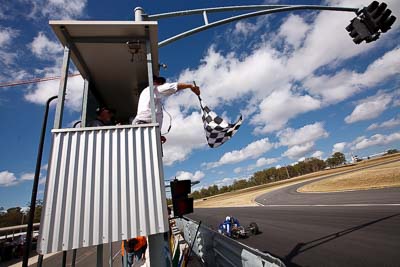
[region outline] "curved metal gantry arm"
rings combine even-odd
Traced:
[[[145,20],[155,20],[174,17],[192,15],[203,14],[204,22],[205,24],[201,26],[181,33],[159,42],[158,46],[161,47],[183,38],[208,29],[217,26],[247,18],[274,13],[298,10],[326,10],[333,11],[358,12],[360,8],[340,7],[313,5],[248,5],[244,6],[239,6],[221,7],[198,9],[165,13],[152,15],[145,15],[141,14]],[[259,10],[257,11],[235,16],[209,23],[208,21],[207,14],[211,13],[233,11],[239,11],[242,10]],[[141,20],[143,18],[134,18],[137,20]]]

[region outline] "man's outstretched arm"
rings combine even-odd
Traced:
[[[178,83],[177,88],[179,90],[187,89],[191,89],[193,93],[197,94],[195,95],[200,95],[200,89],[199,87],[189,83]]]

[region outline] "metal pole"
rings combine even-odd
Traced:
[[[25,224],[22,222],[24,222],[24,218],[25,214],[23,212],[22,216],[21,225]],[[20,233],[22,233],[22,227],[20,230]]]
[[[66,261],[67,255],[67,251],[63,251],[62,262],[62,267],[66,267]]]
[[[109,245],[109,266],[112,267],[113,263],[112,247],[112,242],[110,242]]]
[[[128,265],[127,257],[128,258],[126,247],[127,247],[127,241],[125,240],[121,242],[124,242],[123,253],[124,257],[123,255],[123,266],[125,267],[129,266]]]
[[[282,7],[264,10],[243,14],[235,16],[210,23],[204,25],[181,33],[174,36],[166,39],[158,43],[158,47],[160,48],[166,45],[199,32],[218,26],[243,19],[257,16],[270,14],[274,13],[291,11],[298,10],[324,10],[335,11],[356,12],[359,10],[355,8],[337,7],[319,6],[307,5],[302,6],[284,6]],[[165,14],[159,15],[152,15],[147,18],[151,19],[156,19],[160,16]],[[180,15],[182,14],[172,13],[167,16],[172,17]],[[206,9],[201,10],[196,11],[198,12],[202,12],[205,10],[210,13],[210,11]],[[187,15],[189,11],[184,13]]]
[[[43,261],[43,255],[41,254],[39,254],[38,260],[37,267],[42,267]]]
[[[155,105],[154,100],[154,91],[153,78],[152,61],[152,57],[151,53],[149,29],[147,25],[146,28],[146,41],[147,59],[148,79],[149,83],[150,95],[150,103],[151,113],[152,123],[156,123]],[[163,125],[159,125],[160,129]]]
[[[71,267],[75,267],[76,258],[77,250],[78,249],[74,249],[73,252],[72,258]]]
[[[208,20],[207,13],[206,11],[203,11],[203,17],[205,25],[208,25],[209,24]]]
[[[289,8],[293,10],[302,10],[306,9],[315,10],[341,11],[353,12],[357,12],[360,8],[342,7],[329,6],[313,5],[245,5],[243,6],[234,6],[216,7],[187,10],[176,11],[164,13],[150,15],[146,15],[147,19],[152,21],[174,17],[183,16],[195,15],[199,14],[203,14],[204,11],[208,13],[228,12],[232,11],[255,10],[261,11],[270,10],[276,9]]]
[[[24,255],[23,260],[23,267],[28,267],[28,261],[31,247],[33,227],[33,222],[34,218],[38,186],[43,152],[44,142],[46,131],[47,122],[50,103],[53,100],[57,98],[57,96],[52,96],[54,97],[49,98],[46,103],[46,107],[44,116],[39,144],[35,173],[33,184],[31,199],[29,216],[28,221],[28,226],[26,235],[26,239]]]
[[[135,21],[143,21],[143,19],[144,11],[142,7],[137,7],[134,9]]]
[[[81,122],[81,127],[86,127],[88,107],[88,103],[89,85],[89,81],[86,79],[84,79],[84,86],[82,103],[82,107]]]
[[[98,267],[102,267],[103,265],[103,244],[99,244],[101,245],[97,245],[97,261],[96,266]]]
[[[54,124],[54,128],[57,129],[61,128],[62,124],[63,110],[66,91],[67,82],[69,65],[70,59],[70,50],[68,45],[67,44],[64,48],[64,55],[62,68],[60,82],[58,95],[59,101],[58,100],[55,116]]]

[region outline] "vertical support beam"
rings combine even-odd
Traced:
[[[68,251],[63,251],[62,262],[62,267],[66,267],[67,252]]]
[[[157,266],[164,267],[171,266],[172,264],[170,254],[168,238],[168,234],[166,233],[158,233],[160,234],[149,235],[148,238],[149,246],[149,250],[150,266]]]
[[[57,106],[55,115],[54,128],[57,129],[61,128],[62,124],[62,120],[63,114],[64,105],[66,90],[68,74],[70,59],[70,50],[68,44],[64,47],[64,55],[62,68],[59,89]]]
[[[39,254],[38,259],[37,267],[42,267],[43,261],[43,254]]]
[[[97,245],[97,259],[96,266],[99,267],[103,267],[103,244],[99,245]]]
[[[123,251],[123,265],[124,267],[128,267],[128,263],[127,259],[128,257],[126,248],[127,246],[127,242],[126,240],[122,241],[124,242]]]
[[[203,11],[203,16],[205,25],[208,25],[209,24],[208,20],[207,13],[206,11]]]
[[[109,267],[112,267],[113,263],[113,255],[112,246],[112,242],[110,242],[109,245]]]
[[[152,62],[152,56],[151,52],[150,39],[149,28],[150,27],[146,26],[146,43],[147,61],[148,77],[150,93],[150,103],[151,113],[152,123],[156,123],[156,116],[155,110],[154,93],[153,77]],[[161,127],[161,126],[162,125],[158,126]]]
[[[78,249],[74,249],[73,252],[72,258],[71,267],[75,267],[76,258],[77,250]]]
[[[82,102],[82,106],[81,123],[81,127],[86,127],[87,117],[88,98],[89,88],[89,81],[86,79],[84,79],[84,86]]]

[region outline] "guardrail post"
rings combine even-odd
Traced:
[[[62,262],[62,267],[65,267],[66,265],[67,251],[63,251]]]
[[[127,246],[127,242],[126,240],[122,241],[124,242],[123,251],[123,265],[124,267],[128,267],[128,263],[127,259],[128,257],[126,248]]]
[[[101,244],[102,245],[97,245],[97,257],[96,266],[99,267],[103,267],[103,245]]]
[[[75,267],[76,258],[77,250],[78,249],[74,249],[73,252],[72,258],[71,267]]]
[[[42,267],[43,259],[43,255],[41,254],[40,253],[38,257],[38,261],[37,265],[38,267]]]
[[[109,245],[109,255],[110,253],[109,258],[109,266],[112,267],[113,263],[113,259],[111,258],[113,258],[112,251],[112,242],[110,242]]]

